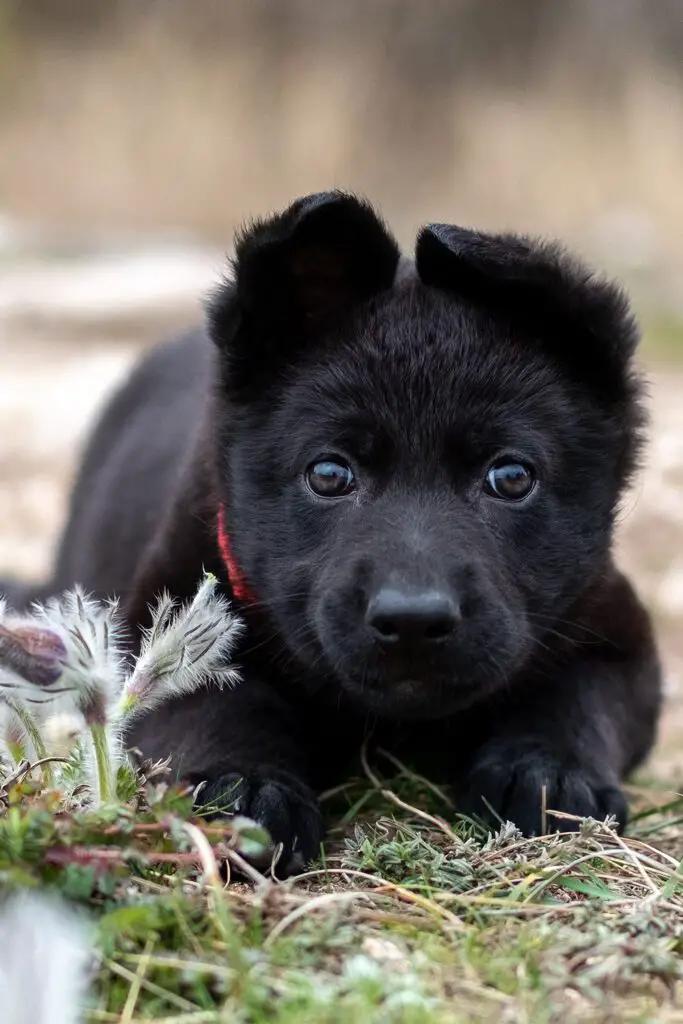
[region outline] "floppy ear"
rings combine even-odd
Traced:
[[[233,282],[221,284],[207,304],[208,331],[226,359],[228,386],[237,394],[250,394],[261,389],[344,313],[392,285],[400,254],[397,244],[369,204],[342,192],[319,193],[297,200],[284,213],[252,225],[237,238]]]
[[[638,341],[639,332],[625,295],[616,285],[601,279],[557,245],[510,234],[488,235],[449,225],[433,224],[421,229],[416,243],[416,268],[423,283],[451,292],[504,317],[512,324],[524,329],[530,341],[545,350],[586,383],[595,384],[603,397],[619,401],[629,389],[628,369]]]

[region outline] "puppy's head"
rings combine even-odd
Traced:
[[[436,717],[466,706],[509,683],[561,634],[581,598],[606,569],[616,504],[637,459],[642,421],[632,360],[638,334],[622,294],[553,247],[515,236],[489,236],[446,225],[430,225],[418,235],[414,262],[401,259],[397,245],[370,207],[348,195],[333,193],[301,199],[280,216],[251,227],[238,239],[233,280],[216,291],[209,306],[209,328],[220,354],[217,438],[219,477],[235,554],[294,662],[328,686],[341,688],[362,706],[388,716]]]

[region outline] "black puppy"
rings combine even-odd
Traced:
[[[217,289],[208,306],[207,328],[151,352],[109,405],[87,449],[50,591],[80,583],[97,594],[118,594],[134,631],[148,621],[148,605],[163,588],[182,599],[193,595],[204,567],[217,573],[250,627],[239,658],[244,681],[232,692],[207,691],[165,706],[139,722],[131,739],[149,756],[173,755],[178,773],[192,782],[206,781],[203,800],[236,794],[239,809],[264,823],[287,854],[316,855],[322,823],[313,792],[342,778],[367,733],[432,775],[454,784],[460,811],[516,821],[526,834],[541,830],[543,787],[548,808],[582,815],[627,817],[619,780],[649,753],[661,702],[659,668],[648,616],[610,557],[615,512],[640,450],[644,418],[633,360],[638,331],[620,290],[596,279],[557,247],[514,236],[490,236],[447,225],[430,225],[418,235],[414,261],[401,258],[396,243],[368,204],[335,192],[301,199],[279,216],[253,225],[237,241],[233,279]]]

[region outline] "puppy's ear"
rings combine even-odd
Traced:
[[[207,310],[209,333],[225,357],[229,387],[237,393],[258,391],[294,360],[301,350],[310,347],[321,333],[347,311],[392,286],[400,253],[396,243],[371,207],[353,196],[338,192],[315,194],[295,201],[284,213],[252,225],[237,238],[233,282],[223,284],[208,301]]]
[[[487,235],[450,225],[435,224],[423,228],[418,236],[416,248],[416,268],[423,283],[451,292],[501,316],[509,323],[524,330],[529,342],[543,348],[584,382],[595,384],[603,397],[618,400],[630,389],[628,369],[638,341],[639,332],[625,295],[617,286],[600,278],[557,245],[515,235]]]

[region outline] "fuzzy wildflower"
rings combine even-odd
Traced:
[[[105,725],[109,717],[108,711],[115,706],[123,685],[124,656],[121,627],[116,618],[118,606],[116,602],[100,603],[89,597],[78,587],[33,609],[35,618],[47,631],[57,633],[65,649],[65,654],[60,681],[73,695],[73,701],[88,725]]]
[[[116,776],[121,754],[117,710],[117,702],[123,686],[124,658],[121,627],[116,617],[118,608],[116,602],[99,603],[77,588],[34,608],[34,616],[46,629],[59,635],[65,647],[66,655],[60,681],[70,694],[74,707],[83,718],[89,733],[91,779],[97,793],[98,802],[110,802],[116,799]]]
[[[120,708],[124,714],[149,710],[164,700],[193,692],[210,681],[220,686],[235,685],[240,676],[228,662],[244,626],[230,611],[229,603],[216,593],[217,578],[207,573],[193,601],[180,607],[166,594],[162,594],[152,612],[152,626],[144,633],[141,652],[133,672],[125,684]]]
[[[15,695],[20,692],[24,700],[35,704],[54,700],[65,688],[62,677],[67,655],[66,647],[59,633],[27,616],[18,616],[8,611],[6,604],[0,601],[0,691],[10,692]]]
[[[152,626],[143,636],[142,650],[132,670],[127,667],[122,639],[123,629],[116,602],[98,602],[77,588],[43,604],[35,604],[29,614],[16,616],[0,601],[0,752],[11,765],[24,757],[43,760],[47,756],[44,738],[50,736],[50,749],[54,754],[56,739],[51,723],[66,719],[89,775],[90,787],[99,803],[115,802],[119,766],[123,756],[123,729],[126,717],[181,694],[188,694],[212,681],[221,686],[234,684],[239,676],[229,660],[242,627],[226,600],[216,593],[217,579],[207,574],[191,603],[178,606],[168,595],[161,595],[153,612]],[[44,776],[50,777],[49,763],[44,766]]]

